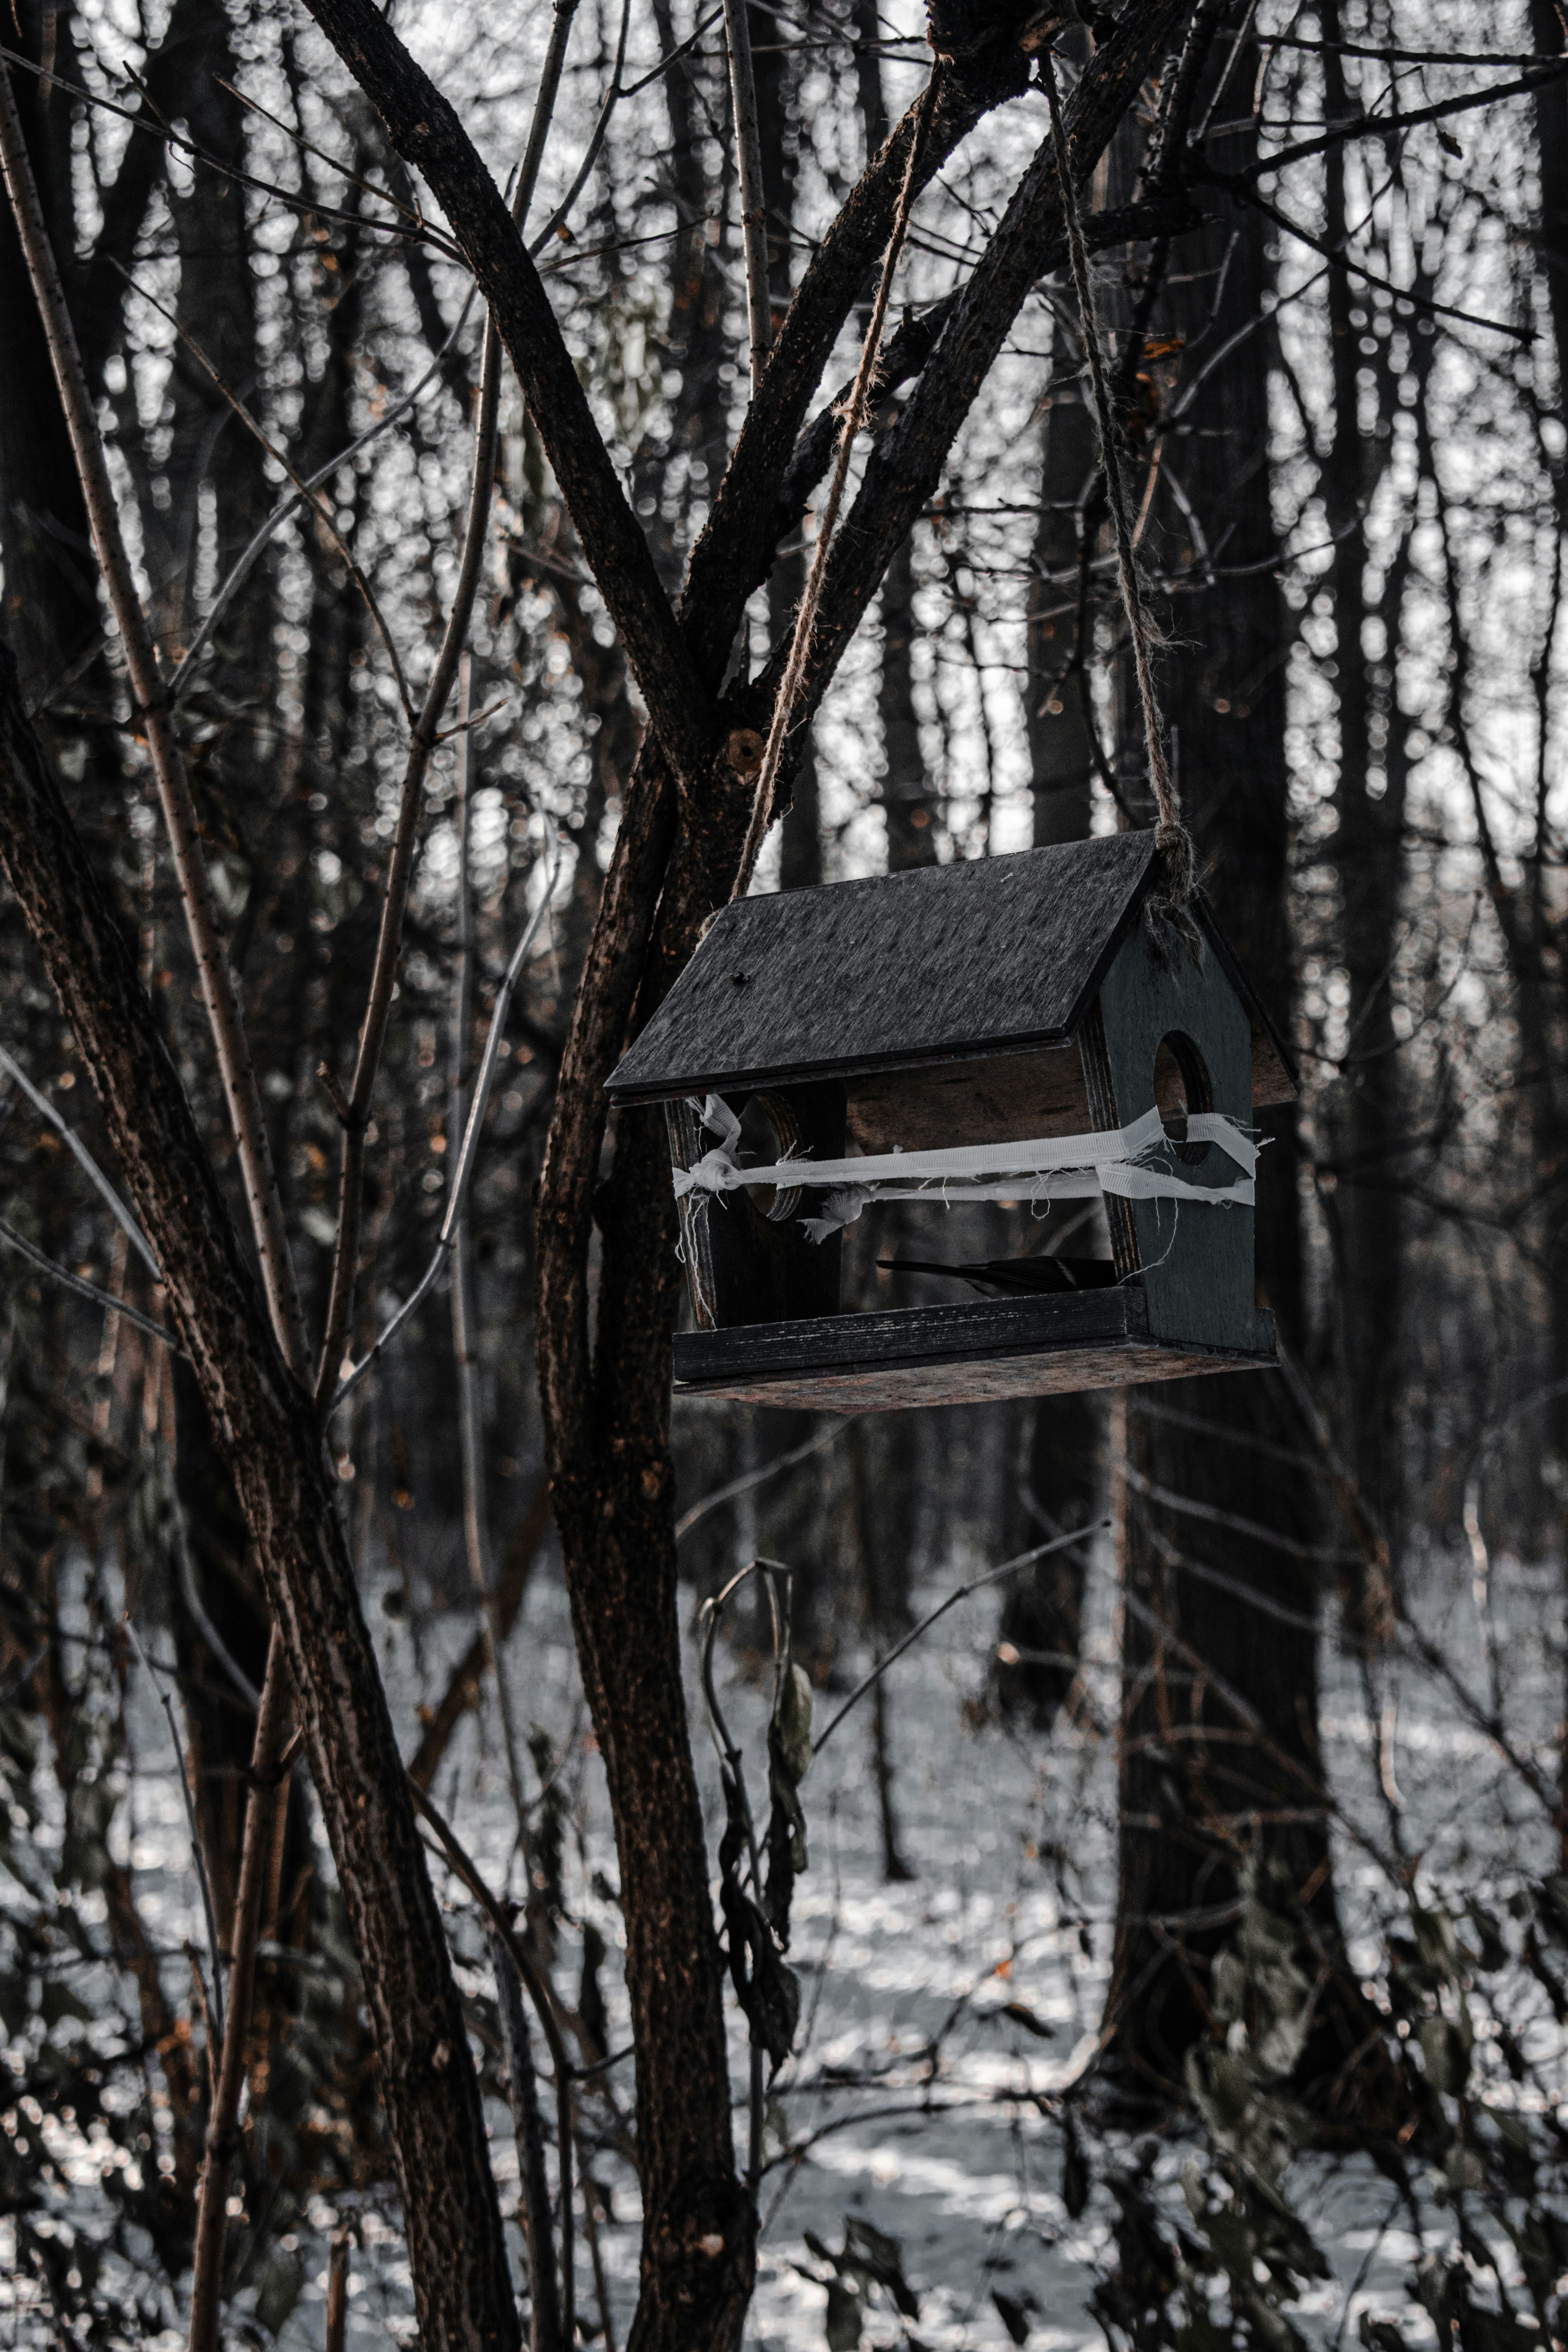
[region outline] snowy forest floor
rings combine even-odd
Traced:
[[[1102,1544],[1089,1584],[1087,1706],[1047,1739],[999,1722],[986,1697],[999,1596],[984,1591],[953,1609],[890,1673],[889,1717],[900,1842],[915,1876],[887,1884],[868,1705],[853,1715],[804,1783],[811,1867],[796,1887],[791,1960],[802,1978],[801,2033],[769,2103],[759,2276],[746,2346],[791,2352],[824,2346],[828,2269],[807,2238],[837,2251],[849,2216],[896,2240],[920,2315],[906,2323],[885,2295],[871,2299],[864,2342],[984,2351],[1024,2339],[1044,2351],[1104,2340],[1088,2301],[1108,2260],[1113,2207],[1100,2179],[1077,2221],[1062,2202],[1063,2131],[1036,2101],[1072,2082],[1092,2057],[1108,1974],[1115,1894],[1114,1562]],[[1446,1885],[1500,1905],[1522,1874],[1552,1869],[1548,1838],[1503,1762],[1429,1679],[1405,1675],[1392,1753],[1408,1844],[1436,1900]],[[628,2039],[616,1952],[616,1858],[597,1764],[581,1740],[584,1717],[560,1577],[540,1570],[508,1652],[518,1717],[560,1743],[578,1734],[564,1882],[575,1923],[561,1930],[561,1981],[574,1983],[580,1924],[592,1919],[607,1943],[610,2048]],[[1296,2326],[1325,2352],[1355,2336],[1361,2313],[1399,2319],[1412,2346],[1436,2341],[1409,2282],[1421,2251],[1371,2162],[1304,2157],[1291,2169],[1289,2198],[1333,2267],[1290,2308]],[[350,2345],[407,2338],[414,2326],[395,2198],[384,2189],[358,2207],[312,2209],[311,2229],[283,2243],[301,2289],[278,2341],[295,2352],[321,2344],[329,2231],[353,2219]],[[148,1927],[172,1956],[201,1930],[184,1815],[163,1717],[143,1685],[136,1711],[138,1763],[119,1818]],[[1513,1723],[1538,1740],[1556,1719],[1556,1570],[1503,1560],[1494,1580]],[[510,1860],[511,1813],[504,1766],[470,1721],[459,1730],[434,1792],[497,1889]],[[1322,1731],[1332,1786],[1351,1818],[1381,1819],[1376,1727],[1368,1722],[1359,1667],[1324,1640]],[[470,1628],[461,1611],[426,1622],[418,1672],[409,1628],[383,1612],[375,1586],[366,1594],[396,1718],[412,1724],[421,1692],[440,1687]],[[621,2157],[602,2149],[592,2164],[613,2216],[599,2232],[616,2340],[623,2345],[637,2290],[636,2183]],[[1380,1871],[1342,1839],[1336,1855],[1341,1906],[1358,1972],[1375,1974],[1389,1916]],[[1422,1570],[1423,1624],[1472,1667],[1479,1651],[1468,1565],[1433,1553]],[[757,1788],[765,1782],[764,1694],[742,1648],[720,1644],[721,1696]],[[442,1880],[467,1990],[489,1990],[479,1926],[460,1886]],[[717,1764],[694,1687],[691,1720],[712,1852],[722,1822]],[[1195,2137],[1161,2141],[1152,2168],[1175,2210]],[[0,2343],[34,2343],[41,2318],[19,2283],[9,2311],[0,2284]],[[1525,1987],[1515,2000],[1538,2052],[1559,2068],[1561,2036]],[[504,2206],[512,2203],[517,2168],[504,2105],[495,2102],[494,2156]],[[743,2020],[732,2017],[737,2141],[745,2139]],[[598,2324],[594,2276],[580,2228],[578,2294],[585,2322]],[[97,2196],[98,2161],[85,2145],[68,2168],[84,2200]],[[266,2278],[241,2290],[231,2317],[242,2333]],[[630,2063],[609,2075],[622,2114],[631,2109]],[[960,1563],[920,1598],[928,1606],[964,1575]],[[124,2340],[174,2345],[174,2334],[132,2329]]]

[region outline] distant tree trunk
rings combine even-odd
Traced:
[[[913,648],[919,627],[913,611],[914,582],[911,540],[905,538],[889,563],[881,592],[882,653],[879,700],[882,734],[884,771],[880,793],[886,819],[888,870],[894,873],[937,864],[936,818],[938,803],[926,774],[914,696]]]
[[[1334,415],[1322,479],[1328,526],[1335,540],[1332,582],[1338,720],[1337,840],[1342,954],[1349,983],[1350,1045],[1339,1092],[1331,1222],[1338,1244],[1349,1450],[1362,1487],[1396,1538],[1400,1492],[1398,1364],[1403,1312],[1405,1220],[1397,1181],[1403,1141],[1399,1098],[1401,1067],[1392,1014],[1403,879],[1403,800],[1391,785],[1401,770],[1373,763],[1373,726],[1379,683],[1363,645],[1371,560],[1365,514],[1390,440],[1386,425],[1369,436],[1362,425],[1363,379],[1377,380],[1359,349],[1371,315],[1367,290],[1342,268],[1331,265],[1327,276]],[[1340,121],[1351,104],[1342,67],[1341,0],[1323,0],[1324,103],[1327,119]],[[1331,146],[1325,158],[1325,241],[1337,251],[1348,237],[1345,146]]]
[[[1547,979],[1544,894],[1542,889],[1543,840],[1537,838],[1533,866],[1537,915],[1528,967],[1517,971],[1521,997],[1521,1049],[1534,1105],[1537,1163],[1558,1172],[1558,1183],[1545,1203],[1551,1341],[1550,1378],[1568,1381],[1568,1209],[1560,1188],[1568,1164],[1568,1116],[1562,1038],[1564,1013],[1560,941],[1555,989]],[[1556,413],[1568,421],[1568,82],[1558,80],[1535,92],[1536,152],[1542,202],[1539,255],[1551,320],[1557,382]],[[1568,49],[1568,33],[1552,0],[1531,0],[1531,45],[1542,56],[1562,57]],[[1564,1694],[1559,1738],[1559,1866],[1568,1871],[1568,1697]],[[1553,479],[1563,562],[1568,567],[1568,457],[1557,457]],[[1549,1423],[1557,1465],[1568,1465],[1568,1395],[1552,1405]],[[1568,1608],[1568,1494],[1559,1487],[1559,1541]],[[1540,779],[1544,785],[1550,772],[1547,745],[1540,747]],[[1539,724],[1549,724],[1545,693],[1539,704]],[[1537,828],[1544,833],[1546,811],[1543,804],[1537,811]],[[1550,661],[1550,644],[1542,654],[1543,666]],[[1515,950],[1516,969],[1525,961]]]
[[[1079,1668],[1088,1547],[1059,1553],[1008,1582],[998,1629],[997,1696],[1005,1712],[1027,1710],[1037,1730],[1048,1732],[1071,1691]],[[1104,1409],[1100,1397],[1081,1394],[1040,1397],[1033,1402],[1023,1423],[1018,1489],[1005,1524],[1014,1531],[1006,1549],[1019,1552],[1100,1517],[1105,1504]]]
[[[935,808],[925,774],[914,697],[912,650],[917,626],[912,609],[914,586],[911,541],[906,537],[889,563],[879,599],[882,648],[878,702],[882,737],[883,770],[881,798],[886,819],[888,870],[897,872],[936,864]],[[884,32],[875,0],[856,0],[858,91],[867,159],[877,156],[887,141],[889,123],[879,57]]]
[[[933,1439],[942,1417],[928,1412],[905,1411],[871,1416],[850,1433],[867,1630],[874,1646],[880,1646],[907,1618],[921,1490],[931,1472]],[[935,797],[927,787],[914,705],[912,651],[914,632],[910,543],[906,538],[890,562],[881,593],[882,655],[879,698],[886,766],[880,793],[886,818],[889,873],[936,864]],[[879,1699],[872,1724],[878,1784],[883,1807],[885,1864],[889,1879],[906,1875],[892,1811],[886,1717]],[[897,1205],[881,1212],[874,1255],[896,1256],[909,1223]],[[863,1279],[874,1296],[879,1277],[865,1257]],[[862,1304],[871,1305],[872,1296],[862,1290]]]
[[[1557,413],[1561,418],[1568,414],[1568,83],[1559,79],[1537,89],[1533,97],[1536,128],[1535,160],[1541,188],[1542,211],[1538,252],[1552,322],[1558,376]],[[1561,58],[1568,47],[1568,35],[1555,0],[1531,0],[1530,19],[1532,48],[1542,57]],[[1558,457],[1552,478],[1562,527],[1568,534],[1568,457]]]
[[[1079,584],[1087,503],[1096,477],[1093,425],[1081,386],[1056,388],[1042,416],[1040,499],[1026,606],[1026,729],[1030,755],[1034,846],[1086,839],[1090,832],[1093,764],[1088,710],[1089,646],[1080,642]],[[1005,1499],[1007,1550],[1020,1549],[1095,1517],[1104,1500],[1104,1415],[1100,1399],[1081,1393],[1043,1396],[1022,1409],[1016,1448],[1018,1494]],[[1083,1551],[1064,1552],[1008,1585],[1000,1613],[997,1693],[1005,1711],[1026,1706],[1037,1730],[1049,1730],[1076,1677],[1087,1567]]]
[[[861,1622],[872,1653],[879,1655],[908,1616],[907,1594],[915,1494],[910,1491],[914,1465],[899,1441],[927,1420],[926,1415],[907,1412],[862,1419],[847,1433],[848,1462],[853,1513],[852,1538],[858,1574]],[[884,1677],[874,1685],[868,1728],[878,1802],[884,1878],[890,1883],[908,1882],[916,1874],[903,1855],[893,1793],[895,1772]],[[889,1466],[887,1442],[890,1437],[903,1458]]]
[[[1081,386],[1068,384],[1055,390],[1042,418],[1040,497],[1026,604],[1026,728],[1031,764],[1034,845],[1085,839],[1089,835],[1093,761],[1087,708],[1092,646],[1079,642],[1079,575],[1087,501],[1096,471],[1093,427]]]
[[[10,206],[0,205],[0,318],[6,323],[0,342],[0,548],[5,562],[5,618],[18,659],[24,693],[32,702],[89,647],[101,628],[97,567],[64,416]],[[65,94],[16,69],[10,78],[53,243],[65,255],[75,249],[76,231],[70,192],[71,118]],[[22,0],[5,35],[26,55],[39,58],[45,11],[37,0]],[[70,22],[69,9],[51,10],[51,45]]]
[[[1249,1867],[1271,1909],[1305,1907],[1308,1931],[1332,1969],[1342,1967],[1318,1736],[1317,1585],[1307,1554],[1319,1517],[1311,1481],[1272,1449],[1301,1450],[1282,1381],[1264,1373],[1161,1383],[1129,1394],[1123,1566],[1125,1587],[1118,1920],[1106,2021],[1111,2071],[1130,2102],[1157,2104],[1181,2086],[1185,2051],[1212,2033],[1208,1966],[1237,1933],[1237,1907]],[[1175,628],[1185,644],[1164,666],[1165,711],[1180,736],[1187,811],[1222,926],[1287,1036],[1295,1001],[1287,886],[1286,618],[1272,567],[1277,551],[1268,473],[1267,341],[1255,333],[1206,382],[1181,446],[1184,483],[1210,547],[1224,538],[1226,572],[1182,600]],[[1169,331],[1198,339],[1213,299],[1214,275],[1229,257],[1224,299],[1209,332],[1214,345],[1262,310],[1267,278],[1261,220],[1240,210],[1181,240],[1165,310]],[[1256,1226],[1258,1296],[1275,1310],[1285,1345],[1300,1346],[1302,1308],[1294,1117],[1288,1109],[1260,1115],[1272,1144],[1259,1160]],[[1335,1975],[1324,1994],[1300,2078],[1318,2101],[1334,2105],[1346,2095],[1341,2076],[1372,2022]],[[1199,555],[1180,511],[1162,499],[1157,509],[1160,560],[1190,570]],[[1263,1724],[1267,1743],[1250,1736],[1230,1692]]]
[[[259,374],[246,192],[237,173],[244,165],[247,110],[231,89],[237,72],[231,23],[222,0],[186,0],[182,44],[183,110],[192,136],[214,161],[195,166],[188,190],[171,192],[170,207],[180,267],[175,314],[195,349],[175,342],[168,399],[167,507],[144,509],[154,590],[153,618],[180,646],[189,629],[190,597],[199,550],[204,492],[212,498],[219,578],[243,551],[273,501],[260,448],[202,363],[205,359],[229,390],[243,399]],[[237,732],[247,738],[263,714],[263,682],[268,669],[269,600],[253,593],[232,610],[224,631],[226,701],[244,713]],[[237,762],[233,744],[226,747],[230,765],[246,765],[248,742]]]
[[[668,350],[679,373],[679,391],[672,404],[667,441],[642,455],[639,487],[658,499],[650,536],[673,588],[679,571],[684,535],[672,528],[668,502],[685,508],[715,496],[722,468],[726,438],[726,387],[719,373],[731,356],[724,315],[729,295],[724,256],[709,236],[709,222],[724,209],[724,163],[721,155],[717,185],[710,175],[709,158],[713,152],[703,129],[704,121],[722,120],[725,110],[710,61],[700,51],[681,57],[660,78],[669,131],[668,166],[682,231],[670,245]],[[672,58],[682,44],[669,0],[652,0],[662,55]]]

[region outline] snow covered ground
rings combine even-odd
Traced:
[[[812,1864],[796,1889],[792,1960],[803,1978],[802,2033],[769,2107],[759,2281],[747,2346],[790,2352],[824,2346],[827,2268],[806,2241],[840,2249],[848,2216],[896,2240],[921,2310],[907,2327],[883,2294],[867,2315],[866,2344],[1000,2348],[1020,2326],[1041,2352],[1103,2341],[1088,2303],[1107,2251],[1110,2201],[1100,2188],[1076,2223],[1063,2205],[1061,2127],[1036,2101],[1069,2082],[1091,2056],[1106,1981],[1114,1889],[1114,1752],[1083,1720],[1047,1740],[998,1725],[982,1701],[998,1608],[994,1590],[963,1601],[891,1671],[889,1719],[900,1842],[916,1876],[885,1885],[868,1706],[848,1719],[804,1784]],[[1545,1840],[1488,1741],[1407,1674],[1386,1764],[1396,1773],[1409,1844],[1436,1880],[1506,1892],[1521,1866],[1551,1868]],[[1353,2336],[1360,2309],[1401,2317],[1413,2345],[1436,2339],[1407,2290],[1417,2249],[1371,2165],[1307,2158],[1291,2174],[1290,2197],[1336,2271],[1292,2309],[1297,2322],[1327,2347]],[[167,1950],[200,1935],[184,1820],[163,1721],[144,1690],[137,1712],[139,1768],[118,1829],[134,1857],[147,1924]],[[519,1717],[562,1738],[583,1717],[559,1577],[540,1571],[509,1651]],[[1541,1727],[1556,1720],[1552,1573],[1506,1562],[1496,1576],[1514,1719]],[[455,1740],[436,1790],[490,1880],[500,1886],[511,1842],[505,1772],[467,1724]],[[351,2345],[407,2337],[413,2324],[394,2207],[384,2195],[363,2211],[351,2273]],[[1378,1808],[1376,1747],[1356,1667],[1324,1643],[1324,1738],[1334,1785],[1352,1810]],[[579,1773],[566,1862],[569,1900],[615,1949],[618,1914],[592,1881],[617,1874],[602,1787],[591,1756]],[[599,2233],[616,2341],[623,2344],[636,2293],[637,2202],[630,2169],[608,2153],[595,2164],[615,2217]],[[1101,1725],[1114,1717],[1113,1565],[1102,1553],[1090,1582],[1089,1698]],[[307,2283],[280,2340],[294,2352],[321,2345],[330,2210],[320,2207],[296,2251]],[[1480,1649],[1466,1570],[1431,1562],[1432,1620],[1472,1668]],[[764,1695],[721,1644],[722,1703],[763,1785]],[[381,1612],[375,1590],[366,1597],[396,1712],[412,1726],[418,1688],[409,1629]],[[1343,1916],[1374,1966],[1379,1871],[1351,1849],[1339,1861]],[[437,1686],[469,1630],[460,1612],[424,1628],[426,1685]],[[716,1762],[694,1692],[692,1724],[713,1849],[721,1811]],[[459,1888],[447,1884],[467,1982],[484,1988],[479,1943]],[[517,2172],[503,2107],[493,2117],[503,2203]],[[0,2298],[0,2343],[32,2341],[24,2293],[8,2315]],[[579,2307],[596,2324],[595,2282],[579,2230]],[[1154,2159],[1172,2193],[1190,2147],[1173,2140]],[[611,2047],[626,2041],[625,2000],[610,1982]],[[81,2198],[96,2195],[97,2162],[85,2148],[75,2165]],[[745,2084],[744,2034],[734,2021],[734,2082]],[[562,1937],[562,1982],[575,1980],[571,1932]],[[616,2096],[630,2105],[629,2066],[621,2068]]]

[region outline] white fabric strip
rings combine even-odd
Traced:
[[[720,1195],[745,1187],[808,1188],[827,1193],[818,1215],[801,1220],[814,1242],[856,1220],[868,1201],[940,1197],[950,1202],[977,1200],[1081,1198],[1106,1192],[1134,1199],[1187,1199],[1215,1204],[1253,1204],[1257,1146],[1238,1123],[1216,1112],[1188,1114],[1185,1135],[1192,1143],[1217,1145],[1246,1174],[1224,1188],[1196,1183],[1167,1165],[1147,1165],[1147,1155],[1171,1144],[1159,1110],[1153,1108],[1126,1128],[1071,1136],[818,1161],[792,1158],[766,1165],[742,1167],[732,1156],[740,1137],[740,1120],[721,1099],[710,1095],[698,1109],[704,1128],[722,1139],[690,1169],[672,1171],[678,1199],[692,1194]]]

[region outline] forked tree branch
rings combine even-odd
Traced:
[[[771,510],[836,342],[888,244],[917,133],[918,100],[895,127],[879,155],[870,159],[804,272],[736,443],[709,520],[693,551],[682,610],[704,677],[721,675],[753,581],[756,536]],[[1026,89],[1031,61],[1019,44],[1031,8],[1002,5],[971,11],[964,55],[947,60],[924,123],[910,194],[918,196],[986,112]]]
[[[950,451],[1040,273],[1043,257],[1062,232],[1063,210],[1051,138],[1047,133],[1008,205],[1002,221],[955,300],[935,350],[897,422],[871,453],[856,500],[829,559],[802,709],[817,707],[894,554],[938,485]],[[1079,184],[1099,161],[1148,76],[1158,69],[1193,13],[1193,0],[1133,0],[1085,68],[1067,113],[1068,143]],[[775,659],[767,684],[782,666]]]
[[[623,642],[651,723],[679,776],[699,788],[712,757],[711,715],[684,637],[596,424],[541,279],[498,187],[451,105],[409,55],[374,0],[305,0],[310,13],[380,114],[395,146],[426,178],[470,263],[514,367],[593,572]]]

